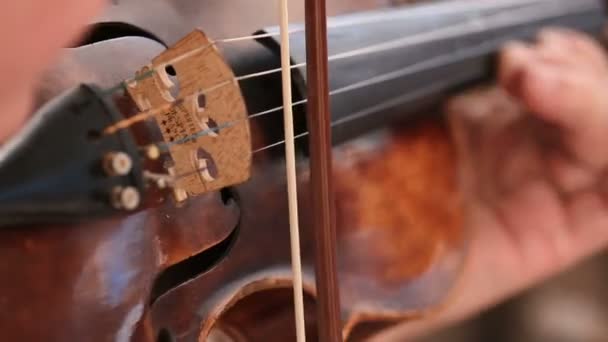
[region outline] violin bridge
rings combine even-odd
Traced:
[[[173,163],[165,170],[173,178],[171,184],[176,202],[183,202],[190,196],[194,196],[244,182],[250,175],[252,153],[248,115],[240,88],[232,71],[213,42],[209,40],[203,32],[196,30],[154,59],[151,64],[138,71],[134,80],[127,82],[127,91],[142,113],[151,113],[162,134],[164,142],[162,150],[170,155]]]

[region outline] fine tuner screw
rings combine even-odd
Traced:
[[[103,167],[107,175],[112,176],[124,176],[128,175],[131,171],[133,167],[133,162],[130,156],[123,152],[110,152],[104,156],[103,161]]]
[[[116,187],[112,190],[111,197],[111,202],[114,208],[121,210],[125,210],[130,211],[137,209],[139,206],[141,201],[141,197],[139,192],[136,188],[132,187]]]

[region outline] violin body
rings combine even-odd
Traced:
[[[139,213],[70,226],[37,226],[0,230],[0,325],[7,340],[26,341],[225,341],[286,341],[295,340],[285,169],[280,147],[254,154],[252,178],[244,184],[195,198],[179,208],[169,201],[157,201]],[[393,113],[382,121],[393,125],[374,125],[374,130],[345,137],[334,148],[333,176],[336,200],[337,260],[344,338],[358,341],[396,323],[425,317],[441,307],[451,295],[465,266],[468,240],[464,210],[458,183],[458,162],[449,130],[436,105],[418,108],[415,116],[400,117]],[[66,88],[90,81],[106,88],[128,77],[197,25],[213,37],[247,35],[276,22],[274,3],[265,1],[151,1],[131,0],[115,2],[93,26],[81,45],[66,49],[65,58],[45,77],[39,96],[40,105]],[[298,168],[307,331],[310,341],[316,341],[314,267],[306,147],[302,143]],[[251,41],[221,50],[238,75],[277,65],[276,52],[259,42]],[[242,87],[251,113],[280,103],[281,96],[271,95],[280,85],[272,79]],[[253,145],[258,148],[277,141],[281,135],[279,115],[251,122]],[[373,9],[387,4],[377,1],[334,1],[328,3],[333,14]],[[233,9],[257,12],[240,22]],[[133,105],[117,98],[131,112]]]

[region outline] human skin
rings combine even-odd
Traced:
[[[378,341],[399,341],[470,317],[574,265],[608,246],[608,148],[608,63],[604,51],[589,37],[568,30],[553,29],[542,31],[535,44],[511,43],[504,47],[499,62],[498,87],[475,91],[455,98],[447,104],[446,113],[449,117],[456,142],[460,165],[461,187],[466,199],[468,223],[472,239],[468,263],[455,294],[442,311],[418,322],[405,324],[379,337]]]
[[[85,25],[99,12],[106,1],[100,0],[20,0],[4,2],[0,23],[0,41],[2,45],[2,54],[0,54],[0,71],[3,81],[0,85],[0,102],[2,109],[0,116],[0,143],[16,132],[23,124],[31,110],[34,92],[41,75],[46,68],[53,64],[60,52],[60,48],[67,45],[78,37]]]
[[[608,241],[608,214],[604,192],[608,184],[605,174],[608,156],[604,149],[608,144],[608,98],[604,94],[608,88],[608,63],[601,48],[588,38],[576,33],[559,29],[541,33],[538,43],[532,46],[513,43],[503,49],[499,67],[499,81],[502,90],[493,90],[455,98],[447,107],[458,147],[463,191],[465,196],[472,240],[469,261],[457,294],[442,313],[417,323],[407,325],[385,335],[381,341],[416,334],[466,318],[573,265],[604,248]],[[61,48],[77,38],[83,27],[100,11],[104,0],[20,0],[6,3],[1,21],[0,40],[3,44],[3,52],[0,56],[0,71],[5,81],[0,86],[0,100],[3,110],[0,116],[0,143],[15,134],[24,123],[30,110],[35,89],[43,71],[56,60]]]

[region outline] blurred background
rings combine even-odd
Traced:
[[[602,342],[608,341],[608,251],[597,257],[582,264],[572,270],[528,291],[506,303],[482,314],[470,321],[417,340],[416,342]]]

